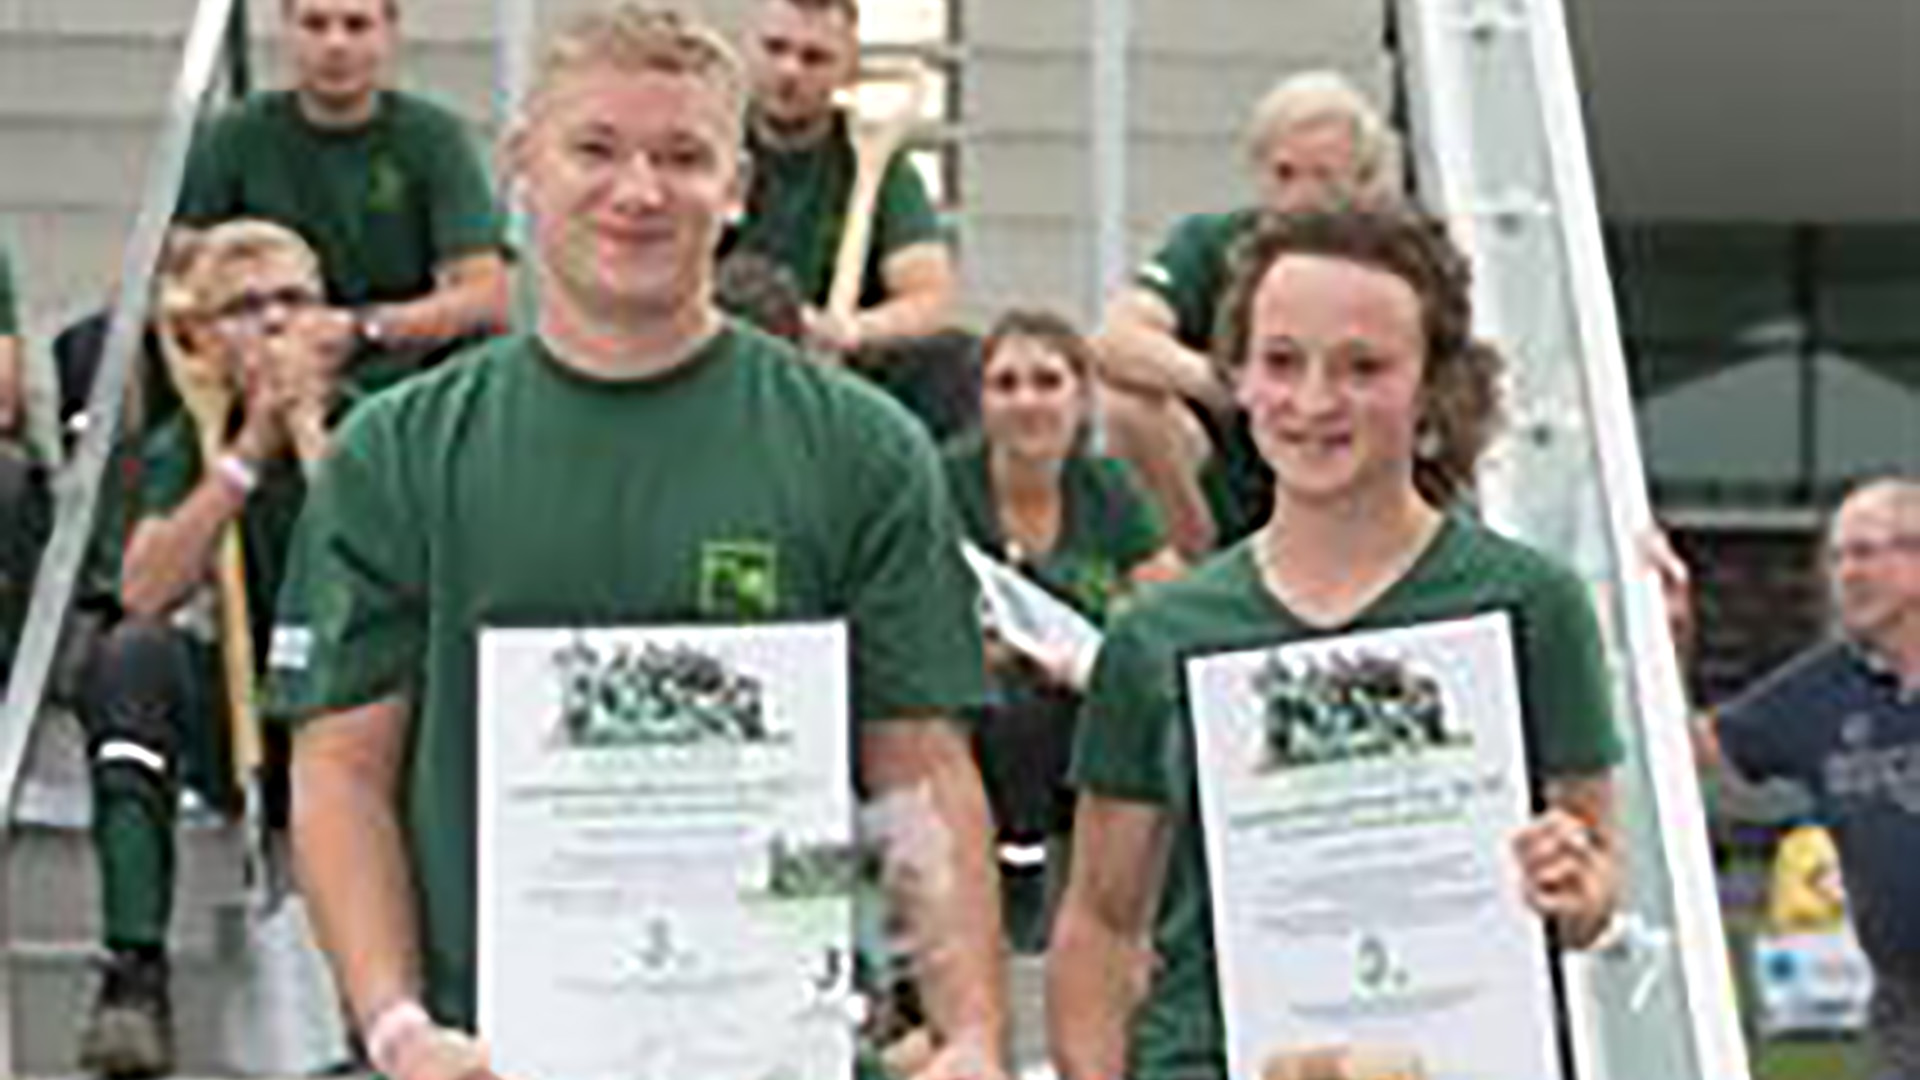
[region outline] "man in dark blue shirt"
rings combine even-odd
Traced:
[[[1709,758],[1722,758],[1747,780],[1786,779],[1804,788],[1836,842],[1855,929],[1876,976],[1869,1024],[1876,1057],[1875,1080],[1920,1080],[1920,481],[1888,479],[1858,488],[1835,513],[1828,538],[1827,561],[1840,636],[1802,653],[1717,712],[1700,740]]]

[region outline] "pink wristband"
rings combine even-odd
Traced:
[[[259,474],[257,469],[236,454],[229,453],[221,455],[214,460],[214,472],[242,496],[250,495],[259,485]]]
[[[395,1075],[397,1063],[394,1059],[401,1046],[415,1034],[433,1027],[434,1021],[418,1001],[410,998],[402,998],[381,1008],[364,1027],[364,1042],[369,1061],[377,1071],[389,1076]]]

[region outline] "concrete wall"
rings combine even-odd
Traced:
[[[1088,316],[1095,296],[1093,194],[1089,147],[1091,0],[971,4],[965,13],[962,109],[968,139],[960,170],[960,234],[964,248],[969,309],[981,315],[1013,301],[1045,301]],[[1306,67],[1338,66],[1365,85],[1383,89],[1390,81],[1382,47],[1381,4],[1342,0],[1301,0],[1255,4],[1237,0],[1134,0],[1128,113],[1128,245],[1133,258],[1145,254],[1175,217],[1192,211],[1230,208],[1246,201],[1249,191],[1238,148],[1239,129],[1252,102],[1281,75]]]
[[[119,263],[193,5],[190,0],[8,0],[0,9],[0,223],[0,236],[16,253],[30,324],[43,332],[99,302]],[[1091,0],[974,3],[960,11],[959,67],[959,235],[965,251],[968,311],[984,315],[1014,298],[1045,299],[1082,312],[1091,298],[1088,23]],[[1353,0],[1294,0],[1264,5],[1234,0],[1136,0],[1130,131],[1130,228],[1137,254],[1180,212],[1236,205],[1246,194],[1235,147],[1238,129],[1249,103],[1280,74],[1304,65],[1337,64],[1370,83],[1385,85],[1377,5]],[[484,125],[491,112],[494,6],[484,0],[406,0],[401,82],[448,100]],[[278,78],[272,44],[279,4],[254,0],[256,79],[269,85]],[[709,0],[701,8],[723,27],[736,30],[751,0]],[[544,0],[543,23],[592,0]]]

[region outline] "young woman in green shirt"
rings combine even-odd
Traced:
[[[1046,311],[1016,308],[1001,317],[982,342],[981,428],[949,445],[945,459],[949,487],[968,541],[1013,568],[1099,626],[1139,583],[1176,576],[1182,568],[1156,513],[1125,463],[1086,450],[1090,405],[1091,347],[1068,320]],[[1017,652],[990,634],[988,650],[993,702],[978,730],[981,762],[998,825],[1008,903],[1006,925],[1016,947],[1036,948],[1044,941],[1045,841],[1064,836],[1071,820],[1071,800],[1062,786],[1085,670],[1076,670],[1069,650]]]
[[[1063,1080],[1225,1080],[1226,1059],[1191,730],[1181,670],[1192,656],[1504,611],[1513,628],[1527,764],[1546,807],[1499,854],[1515,860],[1526,900],[1571,948],[1592,944],[1612,917],[1620,871],[1610,771],[1619,758],[1596,625],[1582,582],[1544,556],[1448,509],[1469,485],[1498,413],[1498,354],[1473,339],[1468,267],[1437,221],[1399,211],[1293,215],[1264,225],[1240,248],[1217,343],[1258,448],[1276,475],[1272,516],[1254,535],[1133,605],[1110,629],[1088,691],[1070,776],[1079,790],[1072,875],[1057,922],[1049,972],[1051,1049]],[[1341,973],[1301,971],[1300,979],[1339,979]],[[1330,1076],[1355,1074],[1336,1060]]]

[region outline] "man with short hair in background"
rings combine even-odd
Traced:
[[[508,295],[501,226],[489,180],[464,121],[434,102],[387,86],[398,35],[398,0],[282,0],[283,37],[293,76],[292,88],[250,95],[215,118],[194,143],[177,214],[185,224],[206,225],[241,216],[275,221],[299,232],[320,256],[337,344],[352,384],[375,391],[403,378],[452,342],[505,327]]]
[[[743,52],[750,83],[747,136],[750,176],[744,216],[733,226],[729,250],[762,254],[789,269],[807,303],[806,324],[810,343],[827,354],[849,357],[855,366],[928,418],[928,394],[958,392],[933,366],[941,359],[912,345],[947,330],[957,296],[957,276],[949,240],[920,175],[905,153],[897,152],[888,160],[873,207],[873,231],[855,312],[846,319],[825,310],[857,172],[852,119],[835,98],[857,82],[860,49],[858,0],[758,0],[746,30]]]
[[[1920,478],[1883,478],[1856,487],[1833,515],[1825,554],[1839,634],[1796,656],[1731,702],[1706,713],[1696,725],[1695,743],[1705,764],[1727,763],[1746,781],[1787,780],[1811,796],[1816,821],[1830,831],[1839,850],[1841,874],[1853,925],[1875,975],[1867,1029],[1875,1060],[1873,1080],[1920,1080],[1920,874],[1911,863],[1920,846]],[[1693,622],[1684,569],[1667,553],[1661,560],[1676,640],[1683,642]]]

